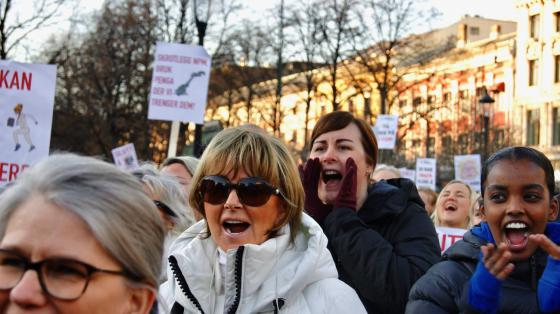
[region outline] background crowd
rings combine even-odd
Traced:
[[[298,166],[284,143],[253,124],[223,130],[214,137],[199,160],[192,157],[171,157],[158,166],[148,163],[128,173],[98,159],[70,154],[54,154],[33,166],[0,194],[0,313],[39,311],[65,313],[308,313],[539,313],[560,312],[560,226],[556,221],[559,208],[552,165],[543,153],[528,147],[503,148],[483,162],[480,196],[465,182],[451,180],[438,194],[428,189],[417,189],[412,181],[400,177],[397,169],[388,165],[377,165],[378,146],[369,124],[347,112],[336,111],[323,116],[314,127],[310,140],[311,150],[307,160]],[[438,228],[463,229],[465,236],[442,254],[437,232]]]

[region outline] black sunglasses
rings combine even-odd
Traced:
[[[174,217],[177,217],[177,214],[168,206],[164,203],[160,201],[156,200],[153,201],[157,208],[164,212],[166,215]]]
[[[279,189],[271,185],[265,180],[259,177],[247,177],[242,179],[236,184],[232,183],[226,178],[222,176],[212,175],[203,178],[200,182],[198,189],[199,193],[203,196],[204,202],[207,202],[213,205],[219,205],[225,203],[232,189],[235,189],[240,202],[245,205],[256,207],[264,205],[269,199],[271,195],[275,195],[283,197]]]

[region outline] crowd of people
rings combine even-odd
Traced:
[[[560,313],[560,225],[558,221],[559,201],[555,189],[554,169],[545,155],[529,147],[505,147],[483,162],[480,195],[467,184],[456,180],[448,182],[439,192],[417,187],[390,165],[377,165],[378,149],[376,138],[367,123],[347,112],[337,111],[320,117],[311,134],[309,159],[298,166],[288,148],[279,139],[252,125],[228,128],[215,135],[199,160],[193,157],[171,157],[158,166],[147,162],[129,173],[99,159],[67,153],[54,154],[31,167],[0,193],[0,313],[48,312],[61,313],[471,313]],[[438,233],[441,228],[465,230],[462,238],[442,253]]]

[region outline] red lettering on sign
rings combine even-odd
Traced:
[[[20,174],[30,165],[24,164],[8,163],[4,162],[0,162],[0,182],[9,182],[15,180],[19,174]]]

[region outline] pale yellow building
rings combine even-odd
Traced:
[[[515,116],[522,134],[522,144],[534,147],[544,152],[552,161],[556,171],[560,176],[560,2],[548,0],[517,0],[516,5],[518,13],[516,71],[515,106]]]
[[[430,32],[424,37],[437,42],[452,42],[450,46],[424,66],[411,68],[404,81],[409,86],[398,98],[398,103],[389,108],[389,113],[400,115],[399,146],[397,150],[411,165],[417,157],[437,157],[443,180],[452,178],[452,155],[479,153],[484,157],[504,146],[515,145],[535,146],[551,159],[556,170],[560,172],[560,1],[522,0],[515,2],[519,12],[518,21],[506,21],[487,19],[477,16],[466,16],[451,26]],[[328,68],[317,68],[312,71],[316,85],[310,94],[310,106],[306,120],[306,101],[308,94],[305,88],[305,73],[295,73],[283,77],[284,87],[279,109],[283,117],[277,134],[297,152],[303,149],[310,132],[319,117],[333,110]],[[250,107],[244,99],[225,105],[224,95],[210,99],[206,120],[231,121],[232,125],[254,123],[272,132],[273,106],[276,101],[274,92],[277,85],[275,79],[254,84],[250,90],[243,86],[235,91],[239,95],[254,94]],[[370,74],[361,72],[353,59],[341,61],[337,84],[339,91],[339,109],[351,111],[373,123],[380,110],[376,87]],[[485,109],[479,102],[485,91],[496,101]],[[487,122],[488,126],[486,133],[484,127]]]

